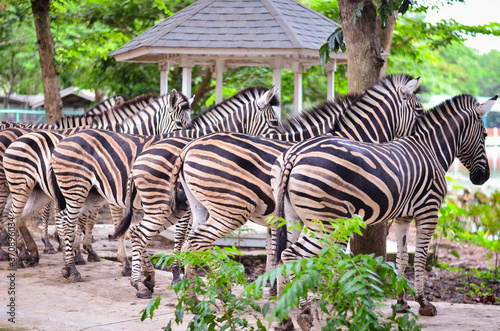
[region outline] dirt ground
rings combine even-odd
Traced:
[[[62,253],[51,255],[42,253],[39,266],[15,271],[15,324],[9,322],[9,310],[8,277],[10,273],[5,262],[0,263],[1,276],[0,311],[0,330],[48,330],[52,331],[65,330],[162,330],[174,316],[176,300],[174,291],[168,291],[163,294],[161,303],[152,320],[140,321],[140,311],[147,305],[148,300],[135,298],[135,289],[129,285],[129,279],[120,275],[121,267],[119,263],[107,258],[115,257],[116,242],[106,239],[111,229],[106,225],[100,225],[96,227],[94,247],[101,257],[101,262],[91,263],[78,267],[84,281],[73,285],[62,277],[60,270],[63,265]],[[426,330],[455,330],[500,330],[500,305],[464,304],[434,301],[439,314],[434,317],[419,317],[419,323],[426,326]],[[164,292],[171,281],[170,272],[156,271],[157,280],[154,297]],[[152,251],[168,251],[172,245],[157,239]],[[178,326],[174,324],[174,330],[185,330],[188,322],[194,315],[186,312],[184,324]],[[321,321],[314,323],[313,330],[321,330]],[[39,239],[39,233],[34,233],[39,247],[43,247]],[[413,309],[418,311],[418,303],[409,302]],[[248,254],[262,254],[263,250],[255,250]],[[266,293],[263,302],[269,297]],[[389,312],[388,306],[384,311]]]

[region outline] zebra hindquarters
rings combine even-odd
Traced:
[[[136,225],[130,228],[130,234],[132,245],[132,262],[131,285],[137,289],[137,296],[143,298],[151,298],[152,292],[144,284],[141,280],[141,265],[146,265],[140,261],[148,258],[145,248],[152,237],[158,234],[161,230],[178,222],[176,215],[177,209],[173,210],[172,206],[177,205],[170,199],[172,198],[170,182],[171,171],[175,160],[189,140],[184,138],[171,138],[160,142],[150,146],[141,153],[134,162],[130,175],[130,179],[135,187],[137,195],[136,200],[141,202],[144,213],[143,219]]]

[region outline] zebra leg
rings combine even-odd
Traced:
[[[269,272],[277,267],[276,262],[274,257],[275,253],[276,241],[276,229],[277,228],[273,227],[268,229],[268,234],[266,238],[266,251],[267,255],[266,266],[266,272]],[[287,240],[287,247],[289,247],[299,239],[301,233],[294,229],[288,229]],[[272,296],[276,296],[278,291],[277,288],[277,281],[275,278],[272,282],[269,292]],[[268,247],[268,241],[270,241],[269,248]]]
[[[191,229],[191,210],[189,210],[179,221],[176,225],[175,229],[174,248],[174,253],[180,253],[185,242],[186,235]],[[178,260],[175,260],[171,266],[171,270],[173,279],[172,280],[172,284],[176,283],[182,280],[181,271],[180,265]]]
[[[216,240],[221,238],[245,224],[247,219],[244,217],[239,219],[232,218],[231,223],[227,220],[223,220],[223,215],[217,215],[221,217],[216,220],[210,215],[207,221],[203,224],[198,224],[194,219],[193,224],[193,228],[189,234],[186,242],[185,249],[191,251],[205,251],[209,249]],[[193,266],[185,266],[185,275],[187,279],[194,279],[195,271]],[[218,270],[218,266],[210,265],[211,270]],[[230,285],[226,286],[227,291],[231,292]]]
[[[18,259],[18,263],[22,263],[27,266],[33,266],[39,263],[39,255],[37,246],[27,227],[23,220],[17,225],[17,229],[23,240],[18,242],[18,248],[23,253],[20,253]]]
[[[431,239],[437,225],[438,218],[436,210],[435,214],[425,220],[416,218],[417,236],[415,258],[414,257],[415,275],[415,282],[416,298],[420,305],[419,314],[426,316],[434,316],[438,313],[436,309],[425,297],[423,286],[424,271],[427,258],[427,253]]]
[[[72,213],[69,212],[69,208],[67,208],[60,212],[56,217],[56,227],[60,237],[64,245],[63,253],[65,265],[61,270],[62,275],[72,283],[77,282],[83,281],[80,274],[76,268],[75,261],[73,246],[78,212],[79,209],[77,209]]]
[[[121,272],[123,276],[131,276],[131,265],[128,259],[125,246],[125,234],[118,238],[118,247],[117,258],[122,264],[123,268]],[[123,208],[116,206],[110,205],[110,209],[113,221],[114,227],[116,229],[123,218]]]
[[[48,231],[48,224],[49,220],[51,217],[53,209],[53,205],[52,200],[50,203],[46,204],[43,208],[41,212],[42,230],[42,239],[41,239],[45,246],[44,251],[42,252],[49,254],[55,254],[56,252],[55,248],[53,246],[50,241]]]
[[[83,248],[87,254],[87,260],[90,262],[100,262],[100,258],[98,254],[93,250],[92,245],[92,236],[93,230],[99,209],[95,207],[90,213],[90,214],[85,217],[84,222],[85,230],[84,235]]]
[[[38,264],[39,260],[39,255],[37,246],[26,225],[26,215],[23,215],[23,211],[25,213],[41,210],[39,209],[51,200],[46,196],[38,196],[32,191],[36,183],[31,179],[26,179],[23,177],[19,179],[15,177],[10,182],[13,188],[12,201],[8,217],[8,220],[15,223],[17,233],[21,235],[22,239],[17,241],[17,246],[20,251],[17,262],[20,265],[32,266]]]
[[[144,218],[142,222],[129,228],[130,238],[131,236],[132,252],[132,266],[130,282],[133,287],[137,290],[136,296],[139,298],[151,299],[155,284],[151,285],[151,279],[147,276],[151,276],[151,272],[147,275],[145,275],[147,266],[145,261],[150,261],[147,253],[145,247],[150,239],[159,232],[161,225],[154,224],[145,226],[146,218]],[[141,280],[141,269],[144,268],[145,282],[144,284]],[[153,268],[152,273],[154,278],[154,270]]]
[[[306,236],[300,236],[300,238],[293,244],[282,252],[282,260],[283,264],[303,258],[308,258],[316,256],[320,253],[323,247],[319,240]],[[310,330],[312,326],[313,318],[311,310],[311,302],[306,298],[301,298],[299,307],[302,311],[297,317],[297,322],[303,331]],[[293,330],[293,324],[289,317],[280,323],[280,330]],[[283,278],[278,284],[278,294],[281,298],[285,283]],[[291,273],[290,278],[292,282],[295,276]],[[314,232],[312,228],[309,231]]]
[[[408,264],[408,253],[407,244],[408,232],[410,225],[411,220],[401,219],[397,219],[394,223],[396,233],[397,241],[397,250],[396,265],[398,272],[402,275],[404,275],[404,272]],[[397,301],[397,312],[402,313],[407,313],[410,309],[407,303],[405,297],[405,293],[403,290],[399,295]]]
[[[3,202],[0,193],[0,207],[2,211],[0,223],[0,257],[0,261],[9,261],[9,254],[1,248],[1,246],[7,247],[9,244],[9,231],[7,230],[8,226],[8,214],[10,210],[11,201],[12,199],[5,198]]]
[[[75,264],[78,265],[84,265],[87,263],[86,262],[81,252],[81,238],[84,231],[84,228],[86,221],[85,219],[80,217],[78,220],[77,225],[75,230],[74,247]]]

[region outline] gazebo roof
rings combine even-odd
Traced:
[[[320,64],[319,49],[326,41],[329,35],[337,29],[340,25],[294,0],[199,0],[168,18],[132,40],[111,54],[118,61],[134,62],[177,63],[186,66],[197,64],[208,66],[214,65],[217,59],[224,59],[226,67],[257,65],[286,68],[292,67],[292,63],[300,63],[304,68]],[[332,58],[336,58],[338,63],[346,63],[346,53],[332,54]]]

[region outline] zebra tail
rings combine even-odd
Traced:
[[[50,180],[52,188],[52,191],[54,195],[55,200],[60,211],[66,209],[66,202],[64,196],[61,191],[59,185],[57,184],[57,180],[54,172],[52,167],[49,167],[49,172]]]
[[[179,177],[184,161],[185,152],[187,145],[181,152],[178,156],[173,164],[170,179],[170,195],[169,199],[172,213],[176,210],[178,201],[178,195],[179,189],[182,190],[181,185],[179,182]]]
[[[131,174],[128,180],[128,190],[127,205],[124,216],[120,223],[113,234],[112,238],[115,239],[121,236],[129,229],[133,216],[133,203],[137,195],[137,189],[134,183],[133,179]]]
[[[278,188],[276,196],[276,217],[284,219],[286,215],[284,209],[285,204],[286,188],[288,187],[288,183],[291,170],[295,162],[296,157],[295,153],[289,153],[285,152],[284,157],[283,165],[280,171],[278,184]],[[276,229],[276,238],[275,261],[277,266],[281,261],[281,257],[282,253],[287,247],[287,228],[286,224]]]

